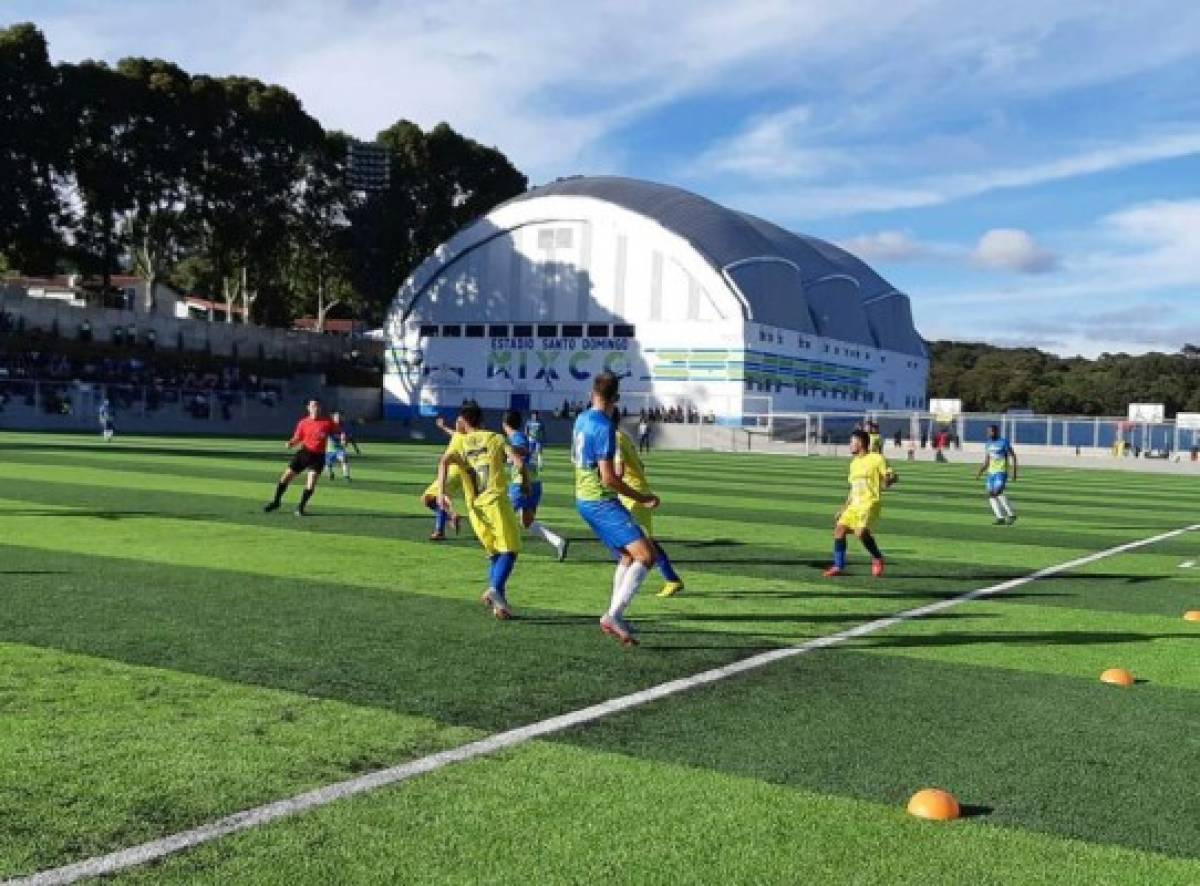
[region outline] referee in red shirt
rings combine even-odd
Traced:
[[[277,484],[273,500],[264,506],[264,511],[269,512],[279,509],[284,494],[293,478],[306,471],[305,488],[296,511],[296,516],[307,516],[306,506],[313,494],[324,468],[327,442],[332,435],[339,438],[345,444],[345,433],[336,421],[322,415],[320,400],[312,399],[307,404],[308,416],[299,421],[290,440],[286,444],[288,448],[299,447]]]

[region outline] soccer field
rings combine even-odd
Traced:
[[[889,560],[887,576],[872,580],[861,548],[851,540],[849,577],[826,580],[832,518],[845,494],[845,460],[665,452],[649,456],[649,478],[664,501],[657,529],[688,585],[683,596],[659,600],[653,574],[630,612],[643,644],[626,650],[596,629],[611,588],[611,566],[574,511],[566,450],[548,451],[543,520],[573,538],[569,562],[558,564],[544,545],[528,539],[508,592],[518,618],[500,623],[478,605],[487,565],[469,530],[438,547],[426,540],[433,520],[416,499],[433,475],[438,449],[367,443],[352,485],[324,480],[304,521],[292,516],[297,489],[274,515],[260,511],[286,458],[277,441],[78,437],[0,433],[0,881],[74,863],[783,647],[790,647],[1200,522],[1200,498],[1190,477],[1029,468],[1009,491],[1020,522],[995,527],[973,466],[896,463],[902,480],[887,496],[878,538]],[[116,882],[301,883],[365,882],[910,883],[1200,883],[1200,625],[1181,618],[1200,605],[1200,532],[1186,532],[837,642],[226,837],[116,875]],[[904,813],[908,796],[929,785],[953,791],[968,813],[957,822],[927,823]],[[1128,667],[1140,681],[1127,689],[1098,682],[1107,667]]]

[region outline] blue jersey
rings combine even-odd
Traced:
[[[1007,473],[1008,459],[1014,453],[1008,439],[1001,437],[994,440],[989,440],[986,444],[985,449],[987,457],[987,474],[993,474]]]
[[[535,447],[540,447],[543,441],[543,424],[538,420],[532,419],[527,422],[525,430],[526,435]]]
[[[604,486],[601,481],[598,466],[601,460],[614,461],[617,453],[616,429],[612,421],[597,409],[589,409],[579,415],[574,424],[572,443],[572,455],[575,471],[575,498],[580,501],[595,501],[617,498],[616,492]]]
[[[527,457],[532,454],[531,441],[524,433],[517,431],[510,435],[507,440],[509,448],[513,450],[524,450],[526,458],[525,463],[526,475],[530,484],[539,482],[538,470],[534,461]],[[510,484],[521,484],[520,474],[515,464],[510,460]]]

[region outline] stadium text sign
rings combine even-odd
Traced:
[[[1200,413],[1181,412],[1176,414],[1176,427],[1180,429],[1191,430],[1200,430]]]
[[[1147,423],[1160,423],[1164,421],[1165,415],[1165,409],[1164,404],[1142,403],[1130,403],[1128,409],[1128,421]]]
[[[962,399],[930,399],[929,404],[929,412],[934,414],[941,415],[956,416],[962,413]]]

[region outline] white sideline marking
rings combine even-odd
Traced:
[[[186,831],[76,863],[40,872],[23,879],[10,879],[0,886],[54,886],[73,883],[83,878],[109,875],[171,855],[217,839],[333,803],[340,799],[386,787],[444,767],[518,746],[541,736],[552,734],[792,657],[836,645],[945,610],[965,602],[997,594],[1117,555],[1200,529],[1199,523],[1140,540],[1126,543],[993,585],[875,620],[800,644],[755,655],[728,665],[653,686],[646,689],[514,729],[405,763],[245,810]]]
[[[1185,568],[1185,569],[1194,567],[1196,564],[1196,560],[1189,560],[1180,564],[1180,568]]]

